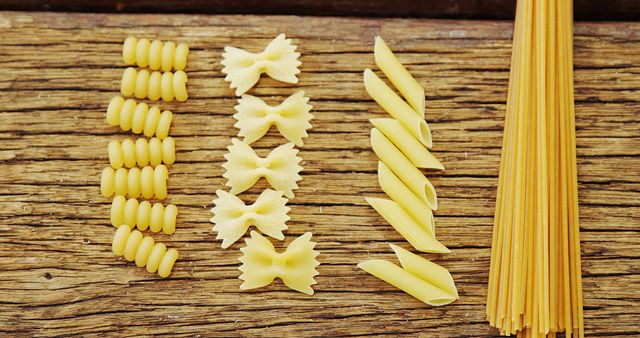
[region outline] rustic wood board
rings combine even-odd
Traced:
[[[0,12],[0,305],[0,332],[16,335],[125,334],[187,334],[305,336],[366,335],[493,336],[497,333],[485,322],[484,311],[492,220],[507,86],[512,26],[510,22],[231,16],[61,14]],[[295,39],[302,54],[300,84],[293,87],[264,78],[252,92],[275,104],[298,89],[305,89],[315,108],[314,126],[300,153],[304,160],[304,178],[291,203],[291,219],[283,246],[301,233],[312,231],[321,255],[315,296],[308,296],[288,290],[279,281],[256,291],[240,292],[237,267],[241,242],[223,251],[211,230],[209,209],[216,189],[223,188],[222,154],[236,132],[232,116],[235,99],[221,73],[220,56],[225,44],[258,51],[280,31]],[[578,164],[586,328],[588,336],[636,335],[639,331],[640,313],[640,114],[639,79],[640,23],[580,23],[576,25],[575,49]],[[122,41],[128,34],[189,42],[192,50],[188,67],[190,100],[183,104],[161,104],[176,113],[171,133],[177,140],[178,162],[170,168],[169,201],[180,206],[179,227],[174,236],[154,235],[182,252],[171,278],[163,280],[113,256],[110,245],[114,230],[108,219],[110,200],[99,195],[99,173],[107,164],[106,147],[110,140],[131,136],[107,125],[104,119],[106,104],[118,91],[123,66],[120,55]],[[366,258],[394,259],[388,243],[410,246],[364,202],[364,196],[380,195],[375,172],[377,161],[368,143],[369,118],[385,115],[364,93],[361,71],[373,67],[373,37],[381,33],[427,90],[428,120],[433,130],[434,151],[448,170],[428,173],[441,198],[436,217],[438,238],[452,250],[451,255],[425,255],[451,270],[462,296],[456,303],[435,309],[358,270],[355,265]],[[284,141],[275,131],[256,144],[262,153]],[[267,185],[263,182],[242,197],[249,201]]]

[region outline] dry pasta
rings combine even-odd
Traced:
[[[446,305],[460,298],[459,297],[456,286],[450,273],[444,268],[407,250],[395,245],[390,244],[401,264],[402,268],[388,261],[378,259],[365,261],[358,264],[359,268],[375,276],[396,287],[429,305],[436,306]]]
[[[423,145],[411,135],[411,134],[401,123],[394,119],[384,118],[380,118],[378,119],[370,119],[370,122],[388,138],[412,163],[415,166],[419,168],[424,168],[444,170],[444,168],[440,161]]]
[[[254,96],[244,94],[235,107],[237,113],[233,116],[237,121],[235,127],[240,129],[239,136],[244,137],[243,142],[250,144],[264,136],[272,125],[275,125],[279,132],[288,140],[299,146],[303,145],[302,139],[308,136],[307,131],[312,127],[309,121],[314,117],[309,112],[313,107],[308,104],[309,98],[304,96],[304,91],[299,91],[285,99],[279,106],[269,106],[262,100]]]
[[[105,168],[102,172],[101,177],[101,192],[103,196],[108,197],[114,194],[122,196],[128,196],[133,198],[137,198],[141,195],[147,199],[154,197],[164,200],[167,196],[167,187],[168,171],[165,165],[159,165],[155,167],[147,166],[141,169],[136,167],[130,169],[120,168],[116,170],[110,167]]]
[[[115,169],[123,167],[130,168],[137,166],[143,167],[149,165],[156,166],[162,163],[169,166],[175,162],[175,142],[173,138],[168,137],[163,140],[156,138],[152,138],[148,141],[144,138],[138,138],[135,142],[130,139],[126,139],[121,142],[112,139],[108,146],[108,153],[111,166]]]
[[[378,158],[388,166],[405,184],[433,210],[437,210],[437,195],[434,187],[424,175],[393,145],[391,141],[384,136],[377,128],[371,128],[371,144],[374,151]]]
[[[156,137],[162,140],[168,136],[169,129],[173,118],[173,115],[171,111],[166,110],[161,113],[159,108],[154,106],[150,108],[146,103],[138,103],[132,99],[126,100],[119,96],[115,96],[110,102],[107,109],[106,118],[109,125],[114,126],[120,126],[122,130],[126,131],[130,130],[136,134],[143,134],[148,137]]]
[[[416,249],[423,252],[444,253],[451,251],[443,245],[431,234],[430,229],[419,224],[397,203],[391,200],[376,198],[366,198],[366,201],[399,233]]]
[[[134,96],[138,98],[147,98],[151,100],[157,100],[161,99],[166,102],[170,102],[175,100],[182,102],[187,100],[188,96],[186,88],[187,78],[185,71],[167,72],[162,73],[155,71],[151,73],[145,69],[137,70],[131,67],[127,67],[123,74],[121,84],[121,94],[124,96]]]
[[[239,260],[243,263],[239,268],[242,273],[239,278],[245,282],[239,287],[243,290],[258,288],[268,285],[276,278],[280,278],[288,288],[307,294],[312,295],[314,292],[311,286],[317,283],[314,278],[318,273],[316,268],[320,263],[315,259],[319,254],[314,248],[316,243],[311,241],[312,234],[308,232],[292,241],[284,252],[278,254],[270,241],[255,231],[251,231],[251,237],[245,240],[246,246],[240,249],[244,255]]]
[[[282,231],[287,229],[286,223],[290,218],[288,215],[290,208],[286,206],[287,199],[282,197],[282,192],[270,189],[266,189],[261,193],[253,204],[247,205],[238,197],[222,190],[216,190],[217,198],[213,202],[215,207],[210,210],[215,214],[210,221],[215,224],[212,230],[217,232],[217,239],[223,239],[222,248],[227,248],[234,243],[244,235],[249,227],[253,225],[261,232],[273,238],[280,240],[285,239]]]
[[[147,271],[151,273],[157,272],[161,277],[165,278],[169,276],[176,261],[179,257],[178,251],[174,249],[167,249],[163,243],[156,243],[152,237],[147,236],[143,237],[142,233],[137,230],[133,230],[127,225],[123,225],[118,227],[115,233],[112,244],[112,251],[117,256],[122,256],[129,261],[134,261],[138,267],[142,267],[146,266]]]
[[[417,114],[423,119],[425,118],[425,93],[424,89],[407,70],[389,48],[385,42],[380,36],[375,37],[374,56],[376,64],[385,75],[398,90],[412,107]]]
[[[295,52],[297,47],[284,34],[280,34],[275,39],[270,42],[262,52],[258,53],[251,53],[235,47],[226,46],[224,50],[222,64],[224,67],[221,71],[226,74],[225,81],[231,82],[231,88],[236,88],[236,95],[240,96],[253,87],[258,81],[262,73],[266,73],[270,77],[276,80],[288,83],[298,83],[297,74],[301,73],[298,68],[301,63],[298,59],[301,53]]]
[[[177,45],[173,42],[169,41],[165,42],[158,40],[149,41],[148,39],[141,39],[139,40],[135,37],[131,36],[124,40],[122,53],[125,64],[130,65],[136,65],[143,68],[148,67],[153,70],[161,69],[166,72],[173,70],[184,70],[186,67],[189,48],[187,44],[181,43]]]
[[[115,227],[122,225],[127,225],[132,228],[135,226],[142,231],[148,228],[153,232],[158,232],[162,230],[165,234],[171,234],[175,232],[178,210],[176,206],[172,204],[167,205],[166,207],[159,203],[152,204],[147,201],[139,201],[134,198],[126,199],[122,196],[116,195],[112,202],[110,213],[111,224]]]
[[[299,165],[301,158],[297,156],[298,150],[294,148],[294,143],[286,143],[272,150],[267,157],[263,158],[258,156],[252,148],[246,143],[234,138],[232,141],[232,145],[228,147],[229,152],[224,155],[226,161],[223,165],[225,172],[223,175],[227,180],[226,186],[231,187],[230,194],[238,194],[252,187],[260,178],[264,177],[271,185],[275,189],[283,192],[286,197],[293,198],[294,196],[293,190],[298,188],[297,181],[302,179],[299,173],[303,168]]]
[[[386,111],[395,119],[402,123],[413,136],[428,148],[432,148],[432,141],[431,132],[425,120],[418,114],[417,114],[409,104],[403,100],[372,71],[369,69],[364,70],[364,82],[365,88],[369,95]]]

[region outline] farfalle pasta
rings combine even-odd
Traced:
[[[145,103],[138,103],[132,99],[125,99],[119,96],[112,98],[107,109],[106,118],[109,125],[114,126],[120,126],[122,130],[127,131],[131,130],[134,134],[143,134],[148,137],[156,137],[162,140],[168,136],[169,129],[173,118],[173,113],[167,110],[160,112],[159,108],[155,106],[150,107]]]
[[[152,138],[148,141],[144,138],[138,138],[135,142],[130,139],[126,139],[121,142],[113,139],[108,146],[108,153],[111,166],[115,169],[123,167],[130,168],[137,166],[143,167],[149,165],[156,166],[162,163],[169,166],[175,162],[175,140],[169,136],[163,140],[156,138]]]
[[[131,67],[127,67],[123,74],[121,84],[121,94],[125,96],[134,96],[137,98],[147,98],[151,100],[157,100],[161,99],[166,102],[172,102],[174,99],[181,102],[188,100],[188,94],[186,86],[188,80],[185,71],[167,72],[162,73],[155,71],[151,73],[145,69],[137,70]]]
[[[233,117],[237,120],[235,127],[240,129],[239,134],[245,143],[250,144],[264,136],[272,125],[276,126],[279,132],[288,140],[299,146],[303,145],[303,138],[308,136],[307,131],[312,127],[309,122],[314,116],[308,112],[313,108],[308,104],[309,98],[305,96],[304,91],[299,91],[285,99],[279,106],[270,106],[259,98],[249,95],[244,95],[238,100],[238,104],[234,107],[237,112]]]
[[[243,94],[253,87],[258,81],[262,73],[265,73],[272,78],[276,80],[288,83],[297,83],[298,79],[296,75],[300,72],[298,68],[301,63],[298,59],[301,54],[295,51],[297,47],[291,43],[291,39],[287,39],[283,33],[274,38],[261,53],[251,53],[238,48],[228,46],[224,49],[222,65],[225,67],[221,70],[226,75],[225,80],[231,83],[231,88],[236,88],[236,95],[239,96]]]
[[[176,46],[175,42],[167,41],[165,42],[158,40],[149,41],[148,39],[141,39],[139,40],[135,37],[131,36],[124,40],[122,53],[125,64],[130,65],[137,64],[140,68],[148,67],[153,70],[161,69],[166,72],[173,69],[178,70],[184,70],[186,67],[189,48],[187,44],[181,43]]]
[[[147,201],[139,201],[134,198],[126,199],[122,196],[116,195],[112,202],[110,213],[111,224],[116,228],[124,224],[132,228],[135,226],[142,231],[148,229],[153,232],[158,232],[162,230],[165,234],[171,234],[175,232],[176,226],[176,219],[178,214],[178,210],[176,206],[170,203],[166,207],[160,203],[154,203],[153,205]]]
[[[247,205],[238,197],[230,193],[220,190],[216,190],[217,198],[213,202],[215,207],[210,210],[215,214],[210,221],[215,224],[212,230],[218,233],[216,239],[223,239],[222,248],[227,248],[234,243],[244,235],[249,227],[253,225],[261,232],[268,236],[281,240],[285,239],[282,231],[287,229],[286,222],[291,218],[287,215],[290,209],[286,205],[287,199],[282,197],[282,192],[270,189],[266,189],[261,193],[253,204]]]
[[[229,152],[224,155],[226,162],[222,165],[226,172],[222,175],[228,180],[226,185],[231,188],[230,193],[235,195],[249,189],[263,176],[271,185],[275,189],[283,192],[286,197],[293,198],[294,196],[293,190],[298,188],[297,181],[302,179],[299,173],[303,168],[299,165],[301,158],[297,156],[298,150],[294,148],[294,143],[286,143],[272,150],[267,157],[263,158],[259,157],[249,145],[235,138],[232,141],[232,145],[228,147]]]
[[[112,251],[117,256],[122,256],[129,261],[134,261],[138,267],[142,267],[146,266],[147,271],[151,273],[157,272],[159,276],[164,278],[169,276],[171,272],[175,262],[179,257],[178,251],[174,249],[167,249],[163,243],[156,243],[152,237],[148,236],[143,236],[141,232],[137,230],[133,230],[127,225],[122,225],[117,229],[112,242]]]
[[[314,278],[318,273],[316,268],[320,263],[315,259],[319,254],[314,248],[316,243],[311,241],[312,234],[308,232],[292,241],[284,252],[278,254],[270,241],[255,231],[251,231],[251,237],[245,240],[246,246],[240,249],[244,255],[239,260],[243,263],[238,269],[243,272],[239,278],[245,282],[239,287],[243,290],[258,288],[268,285],[276,278],[280,278],[286,286],[294,290],[310,295],[315,293],[311,286],[317,283]]]
[[[101,177],[101,192],[103,196],[108,197],[114,194],[128,197],[137,198],[141,195],[147,199],[154,197],[164,200],[167,196],[167,187],[168,171],[165,165],[159,165],[155,167],[147,166],[141,169],[136,167],[130,169],[120,168],[116,170],[110,167],[105,168],[102,172]]]

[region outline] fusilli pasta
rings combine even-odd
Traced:
[[[178,210],[175,205],[170,204],[165,207],[160,203],[155,203],[152,205],[147,201],[139,202],[136,198],[131,198],[127,200],[123,196],[117,195],[113,200],[110,212],[111,223],[114,227],[118,227],[124,224],[132,228],[136,225],[139,230],[145,230],[148,228],[153,232],[158,232],[161,230],[167,234],[171,234],[175,232]]]
[[[138,103],[132,99],[125,100],[120,96],[115,96],[110,102],[107,109],[106,118],[109,125],[114,126],[120,126],[122,130],[126,131],[130,130],[136,134],[143,134],[148,137],[155,136],[161,140],[167,137],[173,117],[173,112],[166,110],[161,113],[159,108],[155,106],[150,107],[145,103]]]
[[[175,100],[182,102],[187,100],[188,96],[186,85],[187,81],[187,76],[184,71],[168,72],[161,73],[156,71],[150,73],[145,69],[137,70],[129,66],[123,73],[121,85],[121,94],[125,96],[134,96],[138,98],[148,98],[151,100],[159,100],[161,97],[163,101],[168,102]]]
[[[108,153],[111,166],[115,169],[123,167],[130,168],[137,166],[143,167],[149,165],[156,166],[162,163],[169,166],[175,162],[175,142],[173,138],[168,137],[163,140],[156,138],[152,138],[148,141],[144,138],[138,138],[135,142],[130,139],[126,139],[121,142],[113,139],[108,146]]]
[[[128,65],[132,65],[137,64],[140,68],[148,67],[153,70],[161,69],[166,72],[173,69],[178,70],[184,70],[186,67],[189,48],[187,44],[181,43],[176,46],[175,42],[167,41],[165,42],[158,40],[149,41],[148,39],[140,39],[130,36],[124,41],[123,50],[123,61]]]
[[[108,197],[114,194],[128,197],[137,198],[141,195],[147,199],[154,197],[164,200],[167,196],[167,187],[168,171],[165,165],[159,165],[156,167],[147,166],[141,169],[136,167],[130,169],[120,168],[116,170],[110,167],[105,168],[102,172],[101,177],[101,192],[103,196]]]
[[[148,236],[143,236],[141,232],[137,230],[133,230],[127,225],[121,225],[116,231],[112,244],[112,251],[117,256],[122,256],[129,261],[135,261],[136,265],[140,267],[146,266],[148,272],[153,273],[157,271],[160,276],[164,278],[169,276],[176,260],[180,257],[177,250],[173,249],[167,249],[163,243],[156,243],[152,237]]]

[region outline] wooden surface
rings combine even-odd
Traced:
[[[485,323],[484,310],[492,221],[507,86],[512,24],[502,22],[230,16],[62,14],[0,12],[0,305],[0,331],[14,335],[123,334],[186,334],[306,336],[423,334],[427,337],[493,336],[497,333]],[[257,51],[281,31],[293,38],[303,56],[299,86],[291,86],[263,78],[252,92],[275,104],[298,89],[305,89],[314,107],[313,127],[300,153],[304,160],[303,180],[291,204],[291,218],[284,243],[275,242],[279,249],[303,232],[312,231],[321,256],[315,296],[308,296],[288,290],[280,281],[256,291],[239,291],[240,242],[222,251],[209,222],[211,203],[216,189],[223,188],[222,154],[236,132],[231,115],[236,101],[220,71],[221,51],[226,44]],[[579,180],[586,336],[636,335],[640,321],[640,94],[640,23],[581,23],[576,26],[575,67]],[[161,104],[175,113],[171,134],[177,141],[178,161],[170,167],[169,201],[180,206],[179,226],[174,236],[153,235],[182,253],[170,279],[162,279],[113,256],[110,243],[114,230],[108,219],[110,200],[99,194],[99,174],[108,163],[106,151],[108,141],[132,136],[105,124],[105,109],[110,98],[117,94],[122,71],[121,44],[127,34],[188,42],[192,50],[188,66],[190,100],[183,104]],[[427,90],[427,118],[433,130],[434,151],[448,170],[428,174],[441,198],[436,216],[438,238],[453,251],[446,255],[424,255],[450,269],[460,292],[460,300],[446,307],[430,307],[355,268],[358,262],[371,258],[395,259],[387,243],[410,246],[366,204],[363,197],[381,195],[376,180],[376,159],[369,146],[369,118],[386,116],[364,92],[361,71],[373,66],[373,37],[380,33]],[[255,145],[262,154],[283,141],[274,130]],[[264,181],[251,191],[257,193],[266,186]],[[248,201],[256,197],[252,193],[241,196]]]
[[[28,10],[94,12],[147,13],[194,13],[225,14],[278,14],[378,17],[405,17],[428,18],[470,19],[514,19],[516,0],[393,0],[295,0],[244,0],[240,1],[226,0],[110,0],[97,1],[75,0],[2,0],[0,4],[0,10]],[[637,21],[640,17],[640,2],[636,0],[574,0],[575,19],[583,20]]]

